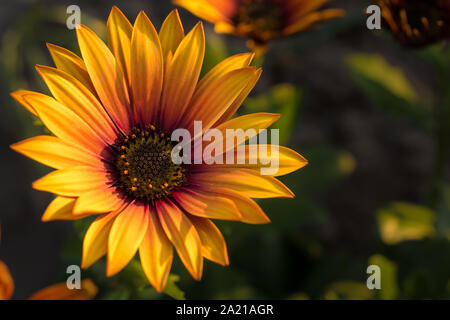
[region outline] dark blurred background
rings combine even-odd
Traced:
[[[284,142],[307,158],[311,165],[283,179],[297,196],[292,200],[264,200],[260,203],[274,223],[263,227],[233,223],[220,223],[229,248],[230,266],[225,268],[206,262],[202,282],[194,282],[177,261],[173,271],[180,279],[176,284],[189,299],[202,298],[244,299],[261,298],[294,299],[450,298],[450,198],[448,162],[438,165],[435,157],[444,146],[438,140],[439,119],[436,115],[448,97],[450,86],[439,77],[450,58],[442,44],[418,52],[403,48],[386,32],[372,32],[367,29],[364,11],[370,1],[332,1],[332,6],[347,9],[347,16],[304,34],[274,41],[264,60],[262,78],[243,108],[242,113],[268,110],[282,113],[281,132]],[[44,43],[57,44],[79,53],[74,32],[65,28],[66,6],[77,3],[82,10],[82,23],[92,28],[105,39],[105,24],[112,6],[117,5],[132,22],[140,10],[146,10],[157,29],[174,6],[169,1],[147,0],[111,1],[107,0],[89,1],[24,0],[0,3],[0,83],[2,114],[0,121],[1,156],[0,215],[2,233],[0,257],[10,268],[16,285],[14,298],[23,299],[45,286],[64,280],[67,265],[80,262],[82,223],[60,222],[41,223],[40,218],[52,196],[31,188],[31,183],[51,170],[11,151],[9,144],[43,132],[36,119],[10,97],[9,92],[20,89],[48,92],[34,68],[35,64],[53,65]],[[100,298],[168,298],[130,280],[132,270],[126,270],[113,280],[116,284],[114,291],[104,277],[104,261],[82,275],[92,277],[100,287]],[[246,51],[245,40],[214,34],[211,24],[205,23],[208,41],[206,63],[207,69],[225,56]],[[370,291],[365,287],[368,264],[382,265],[382,291]],[[199,19],[179,8],[186,31],[192,27]]]

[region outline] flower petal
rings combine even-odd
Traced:
[[[160,30],[159,34],[164,60],[166,60],[170,52],[174,54],[184,37],[184,30],[177,8],[168,15],[163,24]]]
[[[75,197],[92,190],[108,187],[108,173],[102,169],[84,166],[77,166],[51,172],[42,178],[33,183],[33,188],[41,191],[45,191],[68,197]]]
[[[285,36],[291,35],[299,32],[307,30],[313,27],[318,23],[337,18],[341,17],[345,15],[345,11],[340,9],[329,9],[327,10],[319,11],[310,13],[305,16],[301,16],[297,18],[293,16],[291,24],[283,29],[282,34]]]
[[[193,216],[189,216],[189,218],[197,230],[201,240],[202,246],[202,255],[207,259],[222,265],[224,266],[229,265],[228,253],[226,243],[221,233],[215,224],[208,219]]]
[[[259,144],[257,145],[247,145],[239,147],[234,150],[234,159],[243,159],[245,163],[241,164],[234,163],[236,164],[214,164],[201,166],[201,170],[213,170],[216,168],[239,168],[250,169],[260,171],[264,168],[269,169],[272,164],[277,164],[276,168],[271,168],[277,172],[269,175],[276,176],[282,176],[298,170],[308,164],[308,161],[296,152],[288,148],[275,145],[265,145]]]
[[[47,47],[52,57],[56,67],[60,70],[70,75],[79,81],[89,90],[96,96],[96,92],[88,73],[84,61],[74,53],[62,47],[53,44],[47,43]]]
[[[247,84],[243,89],[239,95],[217,121],[215,125],[218,125],[230,119],[236,112],[250,93],[253,89],[258,81],[261,75],[262,71],[262,69],[257,69],[252,79]]]
[[[11,145],[11,148],[17,152],[26,156],[47,166],[57,169],[64,169],[70,167],[83,165],[88,166],[98,167],[102,165],[100,159],[89,153],[83,151],[66,143],[62,140],[53,136],[36,136]]]
[[[264,212],[256,202],[248,197],[243,195],[240,193],[231,189],[223,188],[215,188],[208,192],[213,196],[225,197],[232,200],[238,209],[242,216],[240,221],[245,223],[252,224],[265,224],[270,223],[270,219],[269,219]]]
[[[270,176],[260,175],[260,173],[247,169],[225,169],[219,168],[217,169],[193,173],[190,177],[190,181],[195,184],[198,184],[205,188],[222,188],[220,187],[232,189],[252,198],[271,198],[275,197],[286,198],[293,198],[294,194],[283,184],[278,180]]]
[[[41,94],[30,94],[23,97],[27,103],[31,105],[38,114],[39,117],[47,128],[59,138],[74,145],[90,151],[95,155],[99,155],[104,151],[107,146],[103,140],[99,137],[96,134],[82,119],[69,109],[52,98]]]
[[[90,279],[86,279],[81,282],[81,289],[69,289],[66,282],[59,283],[45,288],[33,294],[28,300],[89,300],[94,298],[98,294],[98,289],[96,285]]]
[[[228,151],[233,149],[260,133],[260,131],[268,128],[280,118],[280,114],[262,113],[254,113],[234,118],[225,122],[214,128],[220,131],[224,140],[222,150],[223,155]],[[199,147],[203,144],[202,150],[211,142],[203,141],[201,136],[194,141],[194,148]],[[230,136],[233,133],[234,144],[229,144],[227,147],[227,130],[234,130],[232,131],[228,131]],[[216,156],[221,155],[218,152]],[[242,135],[237,133],[242,132]]]
[[[36,66],[37,70],[47,85],[55,99],[75,113],[87,124],[95,131],[97,135],[107,142],[111,144],[115,141],[117,134],[114,124],[96,97],[80,82],[70,75],[64,72],[54,68],[43,66]]]
[[[56,197],[48,206],[43,215],[41,220],[45,222],[49,221],[62,220],[76,220],[84,218],[91,214],[79,215],[73,215],[73,209],[76,199],[74,198]]]
[[[81,194],[77,199],[73,211],[73,213],[75,216],[87,214],[97,214],[109,212],[117,210],[124,204],[125,198],[113,187],[108,187],[110,188],[95,189],[88,192]]]
[[[114,56],[108,48],[98,36],[91,30],[85,26],[81,25],[80,28],[76,29],[79,46],[89,74],[100,99],[108,113],[119,128],[128,133],[130,128],[133,124],[133,120],[129,97],[126,84],[122,70],[119,65]]]
[[[166,73],[163,88],[161,103],[161,123],[164,130],[176,129],[180,119],[188,106],[198,81],[203,62],[205,50],[205,40],[203,26],[199,22],[193,29],[182,41],[176,51]]]
[[[183,214],[179,208],[169,200],[157,201],[156,208],[161,224],[166,234],[176,249],[181,260],[194,279],[200,280],[203,268],[203,260],[201,252],[201,241],[197,231],[185,214]]]
[[[107,23],[107,35],[109,48],[114,55],[117,62],[120,66],[124,75],[127,84],[131,86],[130,56],[131,50],[131,37],[133,28],[131,24],[124,14],[115,6],[112,7]]]
[[[132,203],[120,213],[115,220],[109,234],[108,241],[107,268],[107,276],[109,277],[114,275],[123,269],[133,257],[137,251],[145,235],[148,225],[148,206]]]
[[[253,83],[256,75],[255,68],[251,67],[244,68],[232,71],[217,79],[210,84],[208,88],[199,93],[194,95],[188,109],[183,117],[183,122],[181,127],[189,129],[193,133],[194,121],[202,121],[203,130],[207,130],[217,121],[239,96],[249,83]]]
[[[32,91],[24,90],[19,90],[9,94],[19,103],[23,106],[30,112],[34,115],[37,116],[39,116],[38,115],[33,107],[26,101],[25,102],[24,96],[31,94],[39,94],[37,93]]]
[[[229,21],[228,17],[223,14],[219,9],[220,8],[215,6],[207,0],[173,0],[174,4],[182,7],[189,11],[200,18],[208,21],[214,23],[221,21]],[[226,2],[232,2],[231,0]]]
[[[12,278],[11,274],[7,265],[0,260],[0,300],[9,300],[11,297],[14,291],[14,282]]]
[[[173,259],[173,248],[171,242],[167,237],[159,221],[156,211],[150,207],[150,211],[148,215],[148,228],[139,248],[140,258],[143,270],[152,286],[159,292],[163,290],[167,282]]]
[[[163,80],[163,60],[162,51],[157,32],[148,17],[141,11],[137,18],[134,26],[131,44],[131,78],[134,106],[137,119],[145,126],[155,121],[158,114]]]
[[[193,215],[206,218],[225,220],[240,220],[242,217],[234,203],[226,198],[215,196],[217,197],[211,196],[200,191],[196,191],[183,188],[179,191],[171,193],[174,198],[185,211]]]
[[[122,211],[118,210],[113,212],[101,215],[93,222],[92,222],[87,231],[84,238],[83,245],[82,262],[81,266],[84,270],[88,268],[103,256],[107,253],[108,240],[109,234],[116,216]]]
[[[199,82],[196,89],[196,95],[197,95],[208,89],[215,81],[219,79],[225,74],[231,71],[244,68],[249,66],[254,57],[254,53],[242,53],[244,54],[239,54],[229,57],[218,64],[209,71]]]

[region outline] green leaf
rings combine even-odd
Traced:
[[[402,202],[394,202],[387,207],[378,211],[377,216],[380,234],[383,241],[388,244],[394,244],[409,240],[416,240],[435,235],[435,230],[434,226],[435,220],[435,212],[423,206]]]
[[[385,257],[381,255],[377,254],[369,257],[369,265],[376,265],[380,268],[381,272],[381,288],[378,290],[376,290],[376,295],[379,299],[386,300],[397,299],[399,291],[397,279],[397,267],[395,263],[389,260]]]
[[[389,64],[381,55],[361,54],[354,54],[347,57],[346,63],[356,83],[365,94],[376,104],[392,115],[405,117],[422,127],[429,128],[433,126],[433,115],[432,110],[425,102],[421,100],[415,89],[401,69]]]
[[[179,276],[174,274],[170,274],[168,278],[166,286],[163,292],[173,298],[177,300],[185,300],[185,293],[177,286],[176,282],[178,282],[180,278]]]

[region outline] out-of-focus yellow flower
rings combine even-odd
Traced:
[[[56,170],[32,184],[37,189],[58,195],[44,213],[42,220],[73,220],[100,213],[84,237],[82,267],[87,268],[107,253],[107,276],[115,275],[126,266],[138,250],[145,275],[156,290],[163,291],[172,263],[174,247],[187,269],[196,280],[201,278],[204,258],[225,266],[229,264],[226,244],[220,231],[210,219],[234,220],[257,224],[268,223],[269,219],[252,198],[293,197],[293,193],[272,175],[261,175],[260,170],[273,157],[279,158],[279,170],[276,176],[287,174],[307,165],[307,161],[294,151],[281,147],[274,153],[264,155],[254,148],[246,148],[246,164],[207,164],[211,157],[195,164],[177,164],[171,160],[171,151],[179,143],[171,141],[172,131],[183,127],[195,138],[194,121],[202,121],[203,130],[214,128],[223,133],[230,129],[253,129],[254,135],[273,124],[280,115],[263,113],[231,118],[257,82],[262,70],[249,66],[254,54],[242,54],[230,57],[217,65],[199,81],[204,57],[205,41],[202,23],[197,24],[186,36],[176,9],[169,15],[158,33],[143,11],[139,14],[133,27],[120,10],[114,7],[108,21],[108,47],[85,25],[76,30],[83,59],[58,46],[48,45],[57,68],[36,66],[54,97],[23,90],[12,93],[13,97],[39,118],[55,136],[38,136],[13,145],[13,149]],[[215,156],[236,152],[236,146],[253,137],[246,133],[235,145],[216,152]]]
[[[90,279],[86,279],[81,282],[81,289],[68,289],[66,282],[56,284],[45,288],[33,294],[29,299],[32,300],[88,300],[92,299],[97,295],[98,289]],[[14,292],[14,282],[7,266],[0,259],[0,300],[9,300]]]
[[[309,30],[316,25],[325,21],[343,16],[345,11],[338,9],[318,10],[331,0],[173,0],[175,4],[183,7],[199,17],[215,24],[215,30],[219,33],[228,33],[249,39],[248,45],[252,49],[257,51],[265,48],[268,40],[275,38],[284,37]]]
[[[407,46],[418,47],[423,46],[446,39],[450,38],[450,0],[374,0],[376,4],[380,6],[383,18],[386,24],[395,36],[403,45]]]

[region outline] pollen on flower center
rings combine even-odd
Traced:
[[[173,190],[183,185],[185,181],[186,169],[183,164],[178,165],[174,163],[171,158],[171,153],[174,145],[170,138],[167,134],[160,132],[152,125],[145,129],[135,128],[130,131],[132,132],[116,145],[117,152],[114,165],[116,170],[117,178],[117,186],[131,198],[134,199],[152,202],[163,197],[170,195]]]
[[[248,35],[263,40],[279,32],[282,28],[282,13],[279,7],[271,0],[255,0],[257,1],[244,0],[238,9],[235,19],[238,31],[244,35]]]

